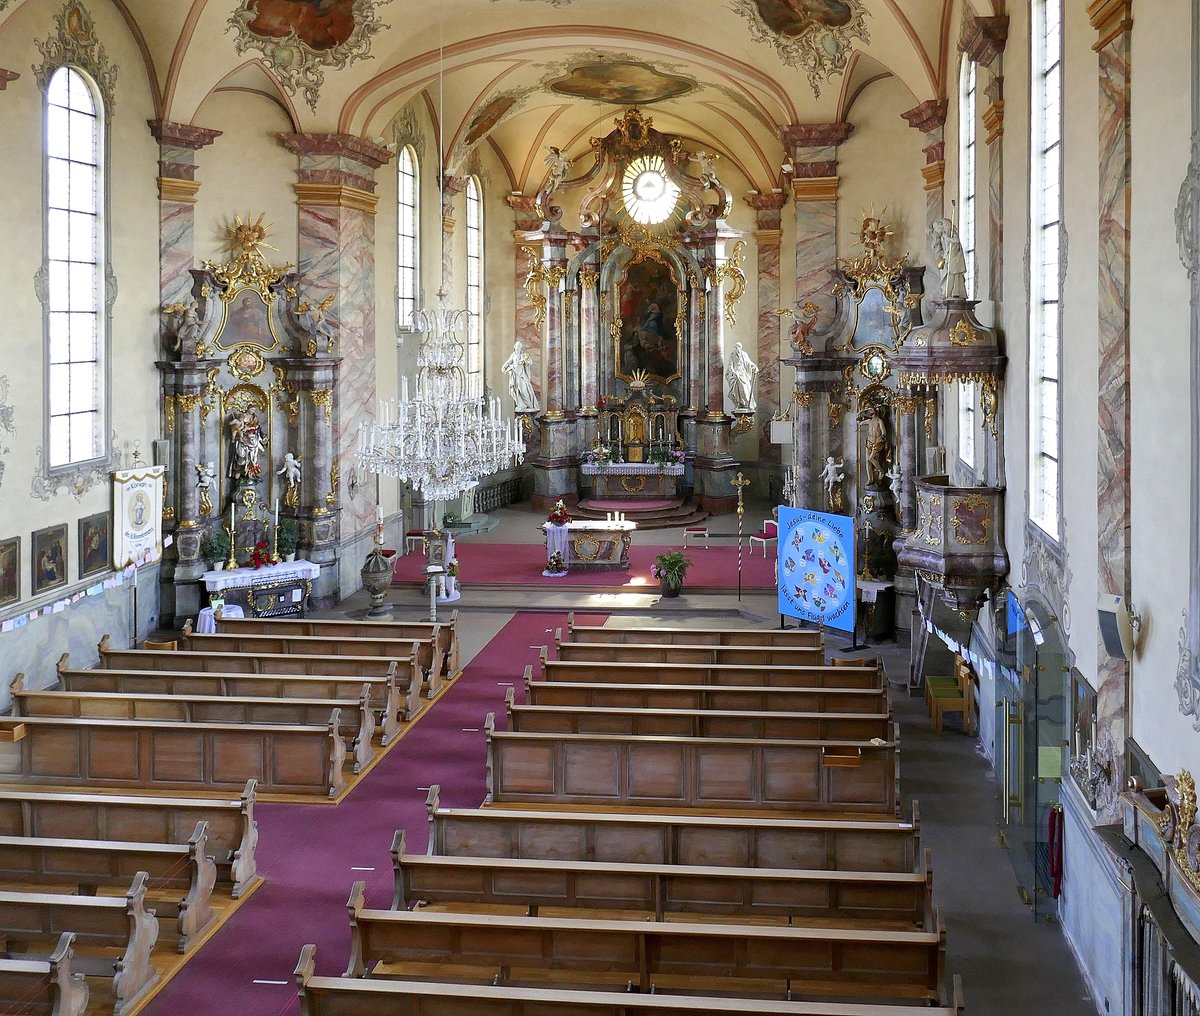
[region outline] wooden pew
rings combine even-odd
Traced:
[[[661,708],[716,709],[870,714],[886,712],[889,707],[884,689],[848,689],[747,687],[712,685],[685,685],[621,684],[533,680],[532,667],[527,666],[525,673],[526,704],[583,707],[647,709]]]
[[[539,734],[496,730],[494,714],[488,713],[484,723],[488,743],[487,800],[500,803],[589,804],[666,807],[741,808],[793,812],[797,810],[886,813],[899,814],[898,730],[892,742],[664,737],[642,737],[614,734]]]
[[[627,707],[595,707],[524,705],[515,703],[515,688],[505,691],[509,731],[535,733],[616,733],[629,735],[834,740],[854,740],[885,739],[890,735],[892,722],[889,714],[825,713],[700,709],[631,709]]]
[[[700,865],[419,855],[405,853],[405,831],[400,829],[393,839],[394,911],[423,905],[471,910],[508,906],[527,909],[530,916],[537,916],[540,907],[632,911],[628,919],[641,920],[648,912],[660,921],[670,914],[724,915],[747,921],[771,919],[788,923],[814,921],[883,922],[902,927],[926,928],[932,909],[932,854],[926,850],[924,872],[890,873]]]
[[[7,885],[74,886],[87,896],[95,895],[96,886],[128,886],[139,870],[147,872],[156,890],[181,890],[186,894],[176,907],[156,903],[159,920],[175,917],[179,953],[185,952],[216,918],[210,901],[216,878],[215,862],[207,854],[207,823],[200,821],[186,844],[141,843],[97,840],[0,836],[0,877]]]
[[[333,707],[338,709],[341,717],[341,735],[347,740],[355,774],[363,770],[374,758],[375,717],[370,702],[370,685],[362,684],[357,699],[311,699],[139,693],[129,691],[113,692],[84,692],[61,689],[28,692],[24,687],[24,675],[19,673],[10,686],[13,704],[13,715],[168,720],[181,723],[278,724],[325,725]]]
[[[28,952],[31,958],[58,954],[38,951],[39,942],[57,942],[61,947],[61,928],[73,929],[77,951],[73,965],[75,969],[89,976],[112,978],[116,1016],[137,1005],[158,979],[158,972],[151,963],[151,953],[160,931],[154,912],[145,909],[148,874],[139,871],[124,897],[88,896],[0,891],[0,926],[9,952]],[[92,955],[91,949],[104,950]]]
[[[248,779],[240,798],[228,799],[179,798],[99,793],[76,793],[0,788],[0,835],[12,837],[64,838],[79,837],[92,840],[168,844],[188,842],[189,831],[199,822],[207,823],[207,849],[216,861],[218,880],[232,886],[232,897],[237,898],[257,884],[256,849],[258,834],[254,813],[258,781]]]
[[[808,648],[823,648],[823,634],[820,630],[804,629],[702,627],[689,625],[685,627],[658,627],[622,626],[617,618],[598,626],[576,624],[573,612],[569,612],[565,633],[567,641],[598,643],[634,643],[732,646],[736,645]]]
[[[344,787],[345,744],[340,734],[340,712],[333,708],[326,726],[245,724],[234,728],[221,724],[197,723],[185,726],[166,721],[39,717],[0,717],[0,779],[11,781],[93,786],[111,789],[120,786],[152,790],[209,790],[238,787],[253,777],[263,791],[335,797]]]
[[[415,980],[393,981],[369,978],[321,977],[315,975],[316,946],[304,945],[294,974],[300,996],[301,1016],[670,1016],[853,1016],[965,1016],[961,979],[954,976],[952,1004],[934,1006],[831,1003],[698,995],[636,994],[626,991],[595,991],[503,985],[479,985]]]
[[[324,657],[283,654],[251,655],[177,651],[107,650],[103,642],[99,669],[71,671],[68,653],[59,658],[58,670],[61,687],[84,691],[119,691],[118,682],[103,675],[107,670],[132,683],[130,689],[153,693],[228,694],[255,697],[355,698],[362,683],[372,684],[372,706],[377,712],[385,746],[399,733],[401,713],[408,720],[421,708],[419,671],[413,663],[370,657]],[[130,678],[132,674],[160,674],[158,681],[150,677]],[[220,675],[225,681],[205,680],[204,675]],[[70,670],[70,682],[63,674]],[[254,681],[255,677],[271,680]]]
[[[89,988],[82,973],[72,972],[74,933],[64,932],[53,950],[46,959],[0,959],[0,1011],[28,1016],[83,1016],[89,1000]]]
[[[673,662],[599,661],[573,661],[551,660],[544,649],[541,654],[541,680],[574,683],[669,684],[847,689],[884,689],[883,671],[877,666],[854,667],[812,666],[770,666]]]
[[[428,852],[432,855],[601,861],[625,863],[680,864],[892,872],[913,872],[920,854],[919,806],[913,801],[911,820],[818,818],[806,819],[766,816],[750,818],[721,815],[623,812],[600,810],[584,812],[508,809],[496,806],[477,809],[442,809],[439,801],[440,787],[432,785],[426,803],[429,826]]]
[[[428,697],[433,697],[443,684],[442,656],[432,639],[372,638],[349,636],[313,636],[294,634],[230,634],[226,633],[196,634],[187,621],[181,637],[183,650],[204,652],[318,656],[378,657],[397,660],[411,660],[422,678]]]
[[[562,661],[728,664],[766,668],[790,666],[822,666],[825,662],[823,649],[803,647],[791,648],[765,645],[749,646],[713,646],[682,644],[667,645],[652,643],[586,643],[562,641],[555,635],[555,657]]]
[[[630,980],[638,991],[686,986],[689,991],[715,988],[735,994],[759,994],[766,983],[797,993],[936,1002],[940,996],[945,933],[939,914],[933,931],[831,927],[802,927],[526,917],[366,909],[364,905],[365,882],[355,882],[347,905],[351,921],[351,956],[345,977],[363,977],[369,968],[379,977],[378,964],[386,964],[400,975],[418,973],[407,965],[454,964],[446,979],[511,981],[545,980],[549,971],[570,971],[573,987]]]
[[[458,629],[458,611],[451,611],[448,619],[435,622],[413,621],[378,621],[333,619],[243,618],[217,617],[217,631],[231,634],[294,634],[318,636],[349,636],[401,638],[423,640],[432,639],[442,653],[442,674],[448,678],[457,675],[460,669]]]

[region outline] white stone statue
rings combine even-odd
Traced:
[[[759,371],[757,366],[752,360],[739,341],[730,356],[727,368],[729,394],[735,412],[751,412],[756,409],[755,390],[755,382]]]
[[[960,238],[956,227],[950,219],[944,217],[934,221],[930,235],[931,248],[940,277],[943,298],[967,298],[966,275],[966,259]]]
[[[720,158],[719,154],[710,154],[702,150],[699,150],[689,156],[689,160],[698,163],[702,183],[709,188],[719,188],[721,185],[715,170],[715,162]]]
[[[215,465],[213,461],[195,465],[197,476],[196,486],[199,491],[199,509],[202,517],[212,514],[213,508],[211,496],[213,486],[216,476]]]
[[[201,329],[197,303],[194,298],[189,298],[186,302],[174,303],[163,307],[163,313],[175,318],[174,331],[174,339],[168,342],[172,351],[179,352],[186,348],[194,352]]]
[[[299,506],[299,492],[302,474],[301,465],[301,459],[291,452],[286,452],[281,466],[276,475],[284,476],[286,487],[284,498],[284,503],[289,507],[295,508]]]
[[[549,176],[544,191],[547,195],[557,190],[571,169],[571,162],[561,150],[554,146],[548,146],[548,152],[543,161],[549,169]]]
[[[892,467],[887,471],[886,476],[888,477],[893,494],[898,497],[903,473],[899,461],[893,463]]]
[[[299,303],[296,312],[304,328],[315,339],[325,338],[327,351],[332,352],[334,344],[334,333],[332,327],[327,320],[327,312],[335,298],[335,294],[331,293],[327,296],[317,305],[311,305],[306,302]]]
[[[500,369],[509,376],[509,389],[515,404],[515,411],[519,413],[539,411],[538,397],[531,378],[531,370],[532,360],[525,352],[523,343],[519,339],[514,342],[514,349]]]
[[[832,504],[835,500],[834,493],[835,484],[842,482],[844,478],[844,463],[842,459],[836,459],[832,456],[828,456],[823,469],[820,475],[823,482],[828,503]]]

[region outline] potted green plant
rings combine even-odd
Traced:
[[[277,536],[277,552],[284,561],[294,561],[298,542],[298,527],[296,519],[289,517],[284,517],[279,520]]]
[[[200,552],[202,557],[209,562],[213,570],[221,570],[225,568],[230,549],[230,539],[227,531],[218,524],[210,525],[201,538],[200,543]]]
[[[683,552],[677,551],[657,554],[656,562],[651,568],[651,577],[659,579],[662,595],[666,597],[676,597],[680,594],[686,573],[692,562]]]

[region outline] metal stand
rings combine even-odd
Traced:
[[[848,652],[871,648],[869,644],[864,640],[867,638],[867,627],[865,623],[863,625],[863,631],[862,635],[864,642],[860,644],[857,642],[859,626],[858,622],[859,618],[856,614],[856,622],[851,645],[843,647],[840,652]],[[871,604],[869,609],[873,612],[873,604]],[[865,615],[866,610],[862,611]]]

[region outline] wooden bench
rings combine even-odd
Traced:
[[[386,746],[400,731],[400,718],[411,719],[421,708],[419,673],[415,666],[381,658],[321,657],[282,655],[261,656],[191,652],[148,653],[144,651],[120,650],[104,652],[99,669],[71,670],[68,654],[63,654],[57,667],[61,687],[81,691],[137,691],[166,694],[227,694],[254,697],[355,698],[363,682],[372,685],[371,702]],[[106,671],[117,676],[107,679]],[[127,689],[117,685],[127,683]]]
[[[241,787],[249,777],[257,780],[261,791],[334,797],[344,788],[345,743],[340,735],[340,712],[334,708],[325,726],[247,724],[235,727],[200,722],[186,726],[164,721],[42,717],[0,717],[0,780],[94,786],[109,789],[119,786],[152,790],[211,790]]]
[[[820,630],[804,629],[701,627],[688,625],[684,627],[659,627],[621,626],[619,619],[612,619],[604,625],[583,625],[575,623],[574,612],[569,612],[567,621],[566,641],[609,644],[632,643],[667,644],[673,645],[762,646],[805,648],[823,648],[823,634]]]
[[[743,646],[673,644],[667,645],[651,643],[593,643],[562,641],[556,635],[555,644],[556,658],[563,661],[653,663],[733,664],[758,668],[773,668],[789,666],[824,666],[824,650],[820,648],[798,647],[781,647],[766,645]]]
[[[535,705],[645,709],[662,708],[717,709],[871,714],[886,712],[889,707],[884,689],[842,689],[722,686],[718,685],[687,685],[619,684],[533,680],[532,667],[527,666],[525,673],[526,704]]]
[[[936,1002],[940,996],[945,933],[938,914],[934,931],[825,927],[799,927],[526,917],[366,909],[364,905],[365,882],[355,882],[347,905],[351,922],[351,956],[345,977],[363,977],[369,968],[379,977],[378,964],[395,965],[397,975],[413,976],[407,965],[454,964],[446,979],[544,980],[549,971],[569,971],[574,988],[599,978],[606,983],[631,981],[638,992],[686,985],[689,991],[713,987],[736,994],[758,994],[766,983],[800,994],[841,995]]]
[[[56,946],[46,959],[0,959],[0,1011],[26,1016],[83,1016],[89,1000],[89,988],[82,974],[72,971],[74,933],[65,932],[60,937]]]
[[[861,819],[758,817],[695,814],[645,813],[598,810],[585,812],[507,809],[499,806],[476,809],[442,809],[439,800],[440,787],[434,784],[427,795],[428,851],[431,855],[600,861],[893,872],[913,872],[920,852],[919,808],[913,801],[911,821],[892,820],[884,816]]]
[[[378,621],[307,618],[303,619],[229,618],[217,616],[217,630],[222,633],[293,634],[316,636],[341,636],[398,638],[433,641],[442,654],[442,674],[449,678],[459,674],[460,667],[458,628],[458,611],[452,611],[448,619],[436,622],[408,621]]]
[[[57,955],[63,927],[73,929],[77,951],[72,966],[85,975],[112,978],[116,1016],[137,1005],[158,979],[158,972],[151,963],[151,953],[158,936],[158,922],[153,912],[145,909],[148,875],[139,871],[125,895],[120,897],[88,896],[0,891],[0,927],[8,952],[28,952],[31,959]],[[43,953],[37,948],[41,942],[57,942]]]
[[[159,919],[175,918],[179,952],[185,952],[216,918],[210,901],[216,878],[216,866],[207,853],[207,823],[200,821],[186,844],[141,843],[99,840],[0,836],[0,877],[7,885],[75,886],[85,895],[95,895],[96,886],[125,886],[141,871],[148,873],[155,890],[181,890],[186,894],[177,906],[156,905]]]
[[[253,815],[258,782],[249,779],[239,799],[212,799],[40,791],[0,787],[0,836],[52,838],[77,837],[94,840],[168,844],[187,843],[190,831],[200,821],[207,823],[207,849],[216,861],[218,880],[232,886],[232,897],[238,898],[259,881],[256,865],[257,826]]]
[[[956,974],[953,980],[953,1000],[950,1006],[925,1006],[830,1003],[695,995],[635,994],[625,991],[591,991],[571,989],[462,984],[425,980],[394,981],[368,978],[324,977],[315,976],[316,946],[304,945],[294,974],[300,996],[301,1016],[668,1016],[696,1016],[699,1012],[708,1016],[964,1016],[961,980]]]
[[[542,680],[572,683],[673,684],[849,689],[884,689],[883,671],[877,666],[852,667],[814,666],[768,666],[671,662],[601,661],[572,661],[550,660],[544,650],[540,656]]]
[[[537,917],[539,907],[633,911],[629,919],[641,920],[648,912],[661,922],[669,914],[727,915],[743,920],[772,919],[788,923],[816,921],[877,922],[924,929],[932,912],[932,863],[926,850],[924,872],[889,873],[632,862],[585,861],[538,858],[525,859],[407,854],[404,830],[398,830],[392,844],[394,876],[393,909],[406,909],[424,905],[465,909],[518,907]]]
[[[347,636],[311,636],[295,634],[233,634],[223,633],[199,634],[191,632],[190,621],[186,624],[181,637],[183,650],[204,652],[318,656],[378,657],[400,661],[411,659],[420,675],[428,697],[433,697],[443,684],[442,656],[432,639],[374,638]]]
[[[341,735],[347,740],[355,774],[363,770],[374,758],[375,717],[370,702],[370,685],[362,684],[357,699],[313,699],[138,693],[129,691],[113,692],[87,692],[64,690],[27,691],[24,687],[24,675],[19,673],[10,686],[14,715],[128,719],[171,720],[181,723],[280,724],[326,725],[332,708],[340,710]]]
[[[614,733],[631,735],[832,740],[853,740],[886,739],[892,730],[890,714],[852,714],[708,709],[645,709],[622,707],[588,707],[515,704],[515,689],[509,687],[506,692],[508,727],[510,731],[552,733]]]
[[[488,713],[484,725],[488,743],[487,800],[502,803],[614,804],[660,807],[744,808],[792,812],[796,810],[899,813],[899,740],[882,742],[672,737],[642,737],[614,734],[541,734],[495,730],[495,714]]]

